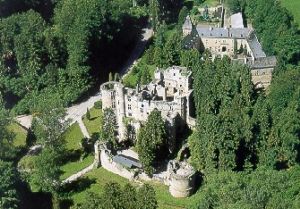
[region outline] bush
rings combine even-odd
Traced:
[[[95,110],[96,109],[102,109],[102,101],[98,101],[94,103]]]

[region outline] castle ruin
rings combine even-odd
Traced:
[[[142,86],[138,86],[134,89],[126,87],[119,82],[109,82],[105,83],[100,87],[102,98],[102,109],[111,108],[115,111],[117,120],[118,135],[119,142],[128,140],[128,125],[132,126],[135,133],[137,132],[143,122],[147,120],[149,114],[155,109],[159,110],[166,123],[170,143],[175,140],[176,130],[179,130],[187,125],[191,127],[195,127],[194,111],[192,97],[192,82],[191,71],[184,67],[173,66],[165,70],[157,69],[154,75],[154,80],[147,85]],[[129,125],[124,122],[129,120]]]

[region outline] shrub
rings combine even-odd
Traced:
[[[94,107],[97,109],[102,109],[102,101],[98,101],[94,103]]]

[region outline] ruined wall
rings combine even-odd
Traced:
[[[262,68],[260,69],[255,69],[251,70],[252,80],[253,84],[259,88],[263,87],[263,88],[267,89],[270,84],[272,79],[272,76],[273,68]]]
[[[100,151],[101,155],[100,153],[101,162],[101,166],[105,169],[113,173],[121,176],[127,179],[132,180],[134,179],[135,175],[135,173],[128,170],[121,165],[113,161],[108,150],[104,149],[103,149]]]
[[[179,198],[182,198],[190,196],[193,192],[195,187],[195,180],[196,178],[195,171],[190,165],[185,162],[179,162],[175,160],[173,160],[169,162],[168,166],[169,182],[168,181],[169,186],[169,190],[172,196]]]

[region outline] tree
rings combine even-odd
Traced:
[[[183,6],[181,10],[180,11],[178,18],[178,26],[181,28],[184,23],[186,18],[188,14],[188,10],[186,6]]]
[[[116,116],[113,110],[114,109],[108,108],[106,109],[104,109],[103,116],[102,135],[101,137],[103,141],[104,141],[108,143],[115,149],[117,148],[116,128],[117,125]]]
[[[147,184],[143,184],[143,186],[138,190],[137,195],[137,209],[154,209],[158,208],[158,204],[156,199],[156,195],[154,190],[151,186]]]
[[[198,50],[196,49],[192,49],[190,50],[182,50],[180,54],[180,65],[186,67],[191,70],[195,67],[192,67],[200,64],[200,54]]]
[[[93,192],[87,192],[86,197],[84,202],[80,204],[76,204],[75,207],[77,209],[84,209],[88,208],[91,209],[98,209],[102,208],[102,199],[101,195],[97,194]]]
[[[16,170],[12,165],[11,163],[0,160],[0,207],[4,209],[6,208],[13,209],[17,209],[18,207],[19,199],[18,201],[18,196],[16,188],[17,179],[18,179]]]
[[[158,0],[149,0],[149,7],[150,15],[152,26],[154,30],[155,31],[156,31],[159,25],[161,20],[160,18],[161,14],[160,7]]]
[[[138,136],[137,143],[137,147],[140,160],[142,163],[147,174],[151,175],[153,172],[153,164],[155,160],[158,156],[159,152],[163,147],[166,143],[166,135],[165,124],[161,116],[161,113],[156,109],[150,113],[150,114],[145,124],[140,130]]]
[[[89,109],[87,108],[86,118],[89,120],[91,120],[91,115]]]
[[[113,73],[111,71],[109,74],[109,80],[108,78],[109,81],[113,81]]]
[[[120,209],[123,208],[122,201],[122,191],[121,187],[118,183],[112,182],[105,184],[103,193],[102,198],[103,199],[102,208],[112,209],[116,208]]]
[[[4,109],[4,104],[3,106],[2,101],[0,97],[0,160],[6,160],[11,159],[14,157],[14,153],[15,151],[12,145],[13,139],[13,135],[7,128],[8,124],[12,123],[11,122],[11,119],[7,110]]]
[[[166,59],[166,62],[168,66],[177,65],[181,64],[180,63],[181,42],[181,35],[177,33],[174,33],[166,43],[166,44],[163,51],[165,55]]]
[[[220,172],[217,174],[212,175],[207,178],[203,187],[195,196],[195,201],[187,208],[194,209],[206,209],[213,208],[211,209],[222,208],[243,208],[247,209],[262,208],[273,208],[280,209],[287,208],[296,209],[299,205],[299,193],[297,191],[298,184],[296,183],[300,173],[299,170],[299,166],[297,166],[288,171],[276,171],[263,168],[260,169],[251,173],[245,172]]]
[[[128,183],[123,187],[122,196],[122,201],[121,199],[122,204],[122,207],[125,209],[137,209],[138,207],[137,208],[138,201],[137,192],[135,187]],[[144,203],[147,204],[149,203]]]
[[[67,129],[69,122],[68,120],[65,120],[66,112],[59,100],[51,97],[51,102],[49,98],[45,104],[45,100],[41,102],[41,104],[36,107],[36,111],[38,112],[37,116],[33,122],[33,131],[35,134],[39,143],[41,143],[43,147],[48,148],[57,152],[64,153],[64,146],[65,142],[61,137],[62,133]]]
[[[53,150],[46,148],[41,152],[35,160],[35,164],[34,162],[35,168],[32,177],[34,184],[38,190],[40,190],[46,192],[50,192],[55,195],[58,191],[60,184],[60,179],[59,179],[61,172],[60,168],[61,160],[60,156]]]
[[[198,65],[199,69],[193,70],[195,78],[194,83],[194,92],[197,115],[197,123],[196,130],[189,140],[191,151],[192,161],[195,167],[206,174],[218,170],[234,170],[232,169],[242,170],[246,168],[249,164],[253,166],[253,156],[257,152],[253,149],[254,145],[251,120],[251,113],[253,97],[253,85],[251,81],[250,71],[247,67],[239,65],[231,64],[228,58],[221,59],[217,59],[213,62],[207,59],[203,65]]]

